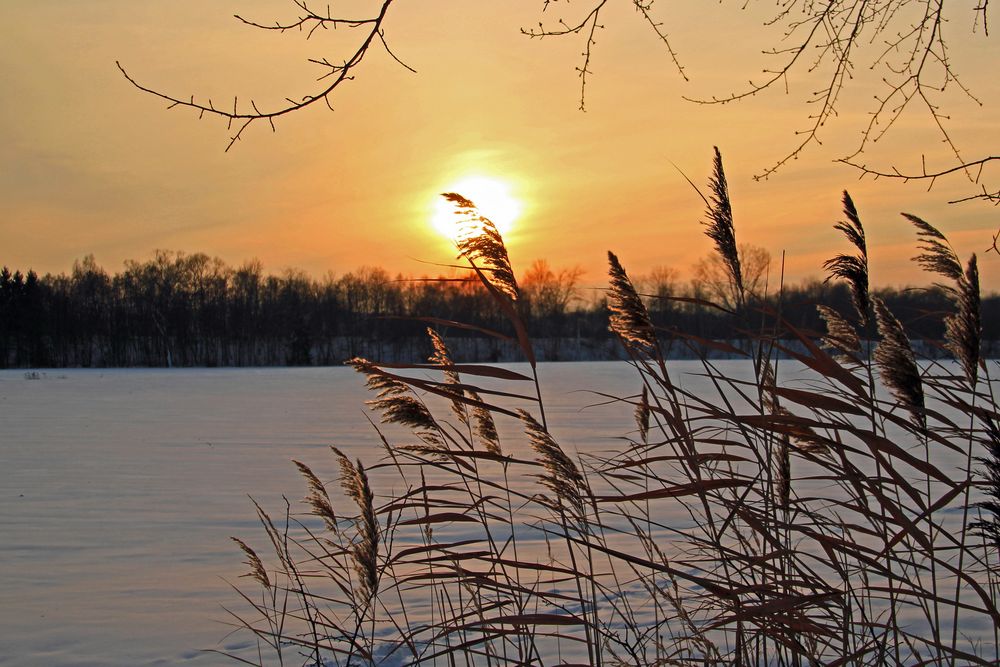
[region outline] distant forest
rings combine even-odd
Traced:
[[[295,269],[267,276],[258,260],[233,267],[208,255],[161,251],[146,262],[128,261],[121,272],[111,275],[88,257],[75,263],[70,274],[40,276],[4,268],[0,272],[0,367],[257,366],[338,364],[356,355],[387,361],[420,361],[431,353],[423,330],[432,325],[446,337],[458,361],[497,361],[517,358],[510,343],[482,332],[482,328],[512,335],[507,323],[477,282],[460,275],[412,279],[373,267],[317,280]],[[554,270],[541,260],[520,276],[520,308],[541,360],[619,358],[619,349],[608,331],[606,302],[602,291],[580,288],[580,270]],[[659,269],[646,276],[633,276],[664,339],[675,339],[671,354],[685,357],[685,343],[730,337],[734,315],[704,302],[726,303],[725,287],[704,274],[683,283],[675,271]],[[824,303],[846,313],[852,312],[846,288],[814,279],[791,287],[762,289],[741,320],[770,325],[765,311],[778,309],[789,323],[816,336],[826,331],[814,306]],[[912,338],[929,341],[922,349],[934,350],[943,333],[942,317],[950,303],[938,289],[882,289],[876,291],[909,329]],[[995,355],[1000,332],[1000,296],[983,297],[982,316],[986,353]]]

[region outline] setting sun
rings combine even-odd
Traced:
[[[511,187],[506,183],[496,179],[479,176],[471,176],[453,183],[442,191],[453,192],[461,195],[475,204],[481,215],[491,220],[502,235],[506,235],[521,213],[522,205],[511,193]],[[456,214],[455,206],[443,197],[437,196],[431,221],[435,230],[450,239],[455,239],[460,233],[459,225],[463,219]]]

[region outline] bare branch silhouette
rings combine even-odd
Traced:
[[[701,104],[725,104],[754,96],[787,81],[795,73],[809,77],[821,77],[821,83],[807,101],[816,109],[808,115],[809,125],[796,133],[799,139],[785,155],[756,175],[757,180],[769,177],[812,144],[821,144],[820,133],[828,121],[837,116],[841,94],[847,90],[858,66],[882,72],[883,92],[875,95],[875,103],[857,145],[841,162],[849,164],[872,144],[883,138],[905,112],[915,105],[926,113],[959,164],[966,163],[946,128],[938,97],[952,86],[978,104],[982,104],[961,81],[952,68],[942,27],[945,21],[943,0],[833,0],[821,3],[781,0],[770,24],[785,26],[783,41],[791,45],[764,52],[781,60],[777,66],[766,69],[764,78],[728,95],[707,99],[685,98]],[[980,23],[986,29],[986,3],[975,8],[975,31]],[[873,57],[861,61],[863,49],[881,41],[881,48]],[[890,170],[881,170],[884,176],[901,177]]]
[[[777,0],[763,26],[779,28],[783,34],[779,44],[762,51],[776,62],[764,70],[763,77],[727,94],[703,99],[685,96],[688,101],[710,105],[734,103],[776,88],[786,88],[793,77],[819,83],[807,97],[806,124],[795,133],[796,139],[782,156],[756,174],[756,179],[766,179],[815,144],[821,144],[821,131],[838,116],[842,94],[850,92],[856,99],[861,86],[854,78],[863,70],[875,71],[881,79],[881,92],[877,93],[856,145],[849,147],[840,162],[873,177],[929,181],[961,174],[976,186],[974,192],[951,202],[979,200],[999,203],[1000,189],[982,182],[983,167],[997,157],[966,158],[949,132],[942,98],[952,91],[982,106],[952,67],[944,28],[951,17],[943,0]],[[309,61],[323,68],[319,88],[274,109],[260,109],[254,101],[217,105],[210,99],[177,96],[139,82],[119,63],[122,73],[136,88],[167,101],[170,107],[185,107],[225,119],[232,132],[227,150],[257,121],[266,121],[274,130],[276,118],[321,101],[332,109],[330,97],[342,83],[351,79],[376,39],[392,59],[413,72],[388,46],[384,26],[386,15],[395,0],[373,0],[369,15],[349,16],[317,11],[308,0],[291,0],[297,10],[297,18],[269,23],[236,16],[241,23],[259,29],[280,32],[299,31],[309,38],[321,30],[358,30],[364,37],[346,59],[318,59]],[[585,109],[587,85],[592,75],[597,32],[605,27],[602,19],[610,7],[630,6],[666,49],[673,66],[684,81],[689,77],[651,0],[589,0],[577,6],[560,5],[562,14],[521,32],[531,38],[579,37],[584,40],[581,63],[575,68],[580,80],[580,110]],[[951,157],[941,169],[912,171],[867,165],[859,158],[893,128],[906,112],[922,114],[939,135]],[[970,33],[988,35],[988,0],[982,0],[962,11],[972,11]],[[553,0],[540,0],[542,12],[549,17],[554,10]],[[744,0],[741,8],[749,7],[753,0]]]
[[[815,144],[821,144],[821,130],[838,115],[842,93],[850,91],[858,69],[880,72],[882,88],[861,130],[860,140],[840,162],[860,170],[863,174],[907,180],[928,179],[960,173],[979,186],[983,165],[995,158],[967,160],[949,132],[940,98],[952,89],[981,106],[980,102],[953,70],[943,27],[947,20],[944,0],[830,0],[824,1],[780,0],[764,25],[782,28],[781,44],[762,52],[778,61],[763,71],[764,77],[726,95],[701,98],[682,96],[693,103],[712,105],[737,102],[780,86],[787,90],[792,75],[819,82],[808,98],[807,125],[795,132],[796,139],[789,150],[754,176],[764,180]],[[858,157],[887,134],[907,111],[924,114],[938,133],[956,165],[936,172],[923,171],[913,175],[891,168],[868,168],[858,162]],[[558,27],[547,28],[540,22],[537,29],[521,31],[532,38],[586,34],[582,66],[576,68],[581,79],[581,109],[583,105],[597,29],[604,27],[598,20],[609,0],[591,0],[581,21],[558,20]],[[682,78],[689,80],[659,21],[652,17],[652,1],[629,0],[662,40]],[[971,8],[973,15],[972,32],[988,35],[988,0]],[[982,191],[955,201],[984,200],[996,203],[1000,191],[981,185]]]
[[[989,156],[976,160],[962,163],[956,166],[936,171],[928,171],[925,159],[921,158],[921,170],[917,172],[906,172],[892,166],[888,171],[882,171],[854,161],[850,159],[844,159],[839,161],[859,170],[864,175],[869,175],[878,178],[889,178],[900,179],[904,181],[928,181],[928,191],[935,185],[937,179],[957,173],[964,173],[974,184],[979,184],[983,174],[984,167],[991,162],[1000,161],[1000,156]],[[948,202],[955,203],[974,200],[982,200],[1000,204],[1000,191],[991,192],[982,184],[982,192]]]
[[[586,87],[589,75],[593,73],[590,67],[594,46],[596,45],[595,34],[598,29],[603,29],[604,25],[598,22],[601,12],[606,6],[609,0],[597,0],[586,13],[581,21],[569,22],[562,18],[556,20],[558,27],[546,27],[545,22],[539,22],[537,28],[521,29],[522,34],[531,38],[561,37],[582,34],[586,35],[584,50],[581,54],[583,62],[576,70],[581,80],[580,97],[580,110],[585,110]],[[628,0],[665,47],[675,67],[682,78],[687,81],[687,76],[677,53],[671,44],[663,23],[655,18],[652,13],[653,0]],[[549,8],[551,0],[543,0],[543,11]]]
[[[341,84],[353,78],[353,72],[360,64],[377,38],[391,58],[411,71],[389,48],[384,35],[383,25],[388,11],[395,0],[383,0],[377,12],[370,16],[353,18],[333,16],[328,8],[324,15],[312,10],[306,0],[291,0],[301,11],[301,15],[293,21],[266,25],[235,15],[236,20],[255,28],[283,32],[296,30],[305,33],[308,40],[318,29],[365,29],[364,37],[350,56],[340,63],[325,59],[315,59],[308,61],[327,70],[317,80],[326,83],[320,90],[306,94],[297,99],[286,98],[287,104],[268,110],[261,110],[252,98],[241,107],[237,96],[233,98],[232,108],[217,106],[210,98],[202,102],[192,95],[185,99],[142,84],[128,72],[120,62],[115,63],[127,80],[138,89],[169,102],[168,109],[183,107],[197,111],[199,119],[211,115],[225,119],[230,130],[236,128],[226,148],[227,152],[252,124],[258,121],[266,121],[274,132],[276,118],[305,108],[321,101],[331,109],[330,96]]]

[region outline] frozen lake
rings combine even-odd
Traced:
[[[362,412],[367,395],[362,377],[349,368],[304,369],[204,369],[48,370],[29,380],[23,371],[0,371],[0,665],[232,665],[233,661],[203,650],[231,648],[223,605],[237,601],[227,581],[235,582],[246,568],[230,534],[256,540],[262,535],[248,493],[275,512],[283,506],[282,493],[295,503],[305,490],[291,459],[303,460],[330,480],[337,475],[329,444],[371,464],[383,453]],[[600,399],[574,391],[592,386],[626,395],[638,389],[635,373],[622,362],[543,364],[540,371],[553,429],[568,448],[606,448],[633,426],[631,411],[618,406],[579,410]]]
[[[234,661],[209,651],[239,651],[247,637],[228,637],[226,605],[239,605],[231,586],[244,571],[243,556],[228,538],[233,534],[259,544],[262,534],[248,494],[277,515],[284,506],[282,494],[296,504],[306,489],[290,459],[303,460],[325,480],[335,480],[338,466],[327,448],[332,444],[369,465],[382,459],[382,448],[364,416],[365,380],[350,368],[299,369],[212,369],[48,370],[29,378],[24,371],[0,371],[0,660],[1,666],[232,665]],[[635,429],[631,407],[605,404],[587,388],[622,396],[636,393],[640,384],[633,368],[621,362],[541,363],[539,370],[551,432],[565,449],[592,452],[620,448],[620,437]],[[673,377],[695,392],[703,381],[698,362],[671,362]],[[749,365],[725,360],[716,364],[729,375],[749,375]],[[391,490],[390,477],[374,472],[371,483],[377,496]],[[783,362],[783,377],[795,377],[800,367]],[[511,453],[530,455],[508,439],[504,448]]]

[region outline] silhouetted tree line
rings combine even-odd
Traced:
[[[91,256],[75,263],[70,274],[38,276],[33,272],[0,270],[0,367],[55,367],[329,365],[360,355],[385,360],[420,360],[430,353],[422,330],[431,325],[444,332],[460,360],[500,360],[509,358],[513,348],[501,338],[483,333],[486,329],[512,337],[506,321],[476,282],[461,277],[414,278],[395,277],[376,267],[316,280],[294,269],[279,275],[265,275],[259,260],[232,267],[209,255],[160,252],[146,262],[127,261],[122,272],[110,276]],[[637,279],[647,296],[654,324],[693,342],[732,336],[734,318],[756,328],[772,326],[776,312],[793,326],[816,333],[825,331],[814,306],[823,303],[850,313],[849,295],[843,286],[815,281],[784,287],[780,296],[759,297],[738,315],[705,305],[707,300],[720,301],[700,283],[681,284],[673,271],[658,270]],[[617,351],[608,330],[604,295],[579,289],[579,269],[555,271],[539,260],[521,277],[521,309],[542,359],[616,358]],[[912,337],[937,341],[943,336],[941,314],[948,309],[948,300],[936,289],[882,289],[880,295],[909,326]],[[984,341],[1000,339],[1000,297],[993,295],[983,300]],[[683,355],[683,345],[673,343],[673,353]]]

